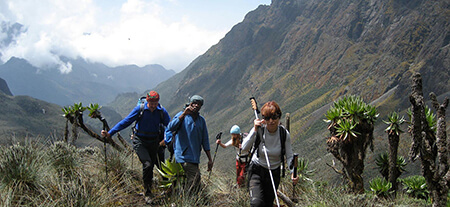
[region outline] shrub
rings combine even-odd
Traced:
[[[36,144],[26,140],[24,144],[15,144],[8,147],[0,147],[0,188],[1,192],[6,192],[7,194],[8,203],[16,205],[25,205],[31,201],[31,197],[38,195],[40,190],[44,188],[43,185],[45,181],[43,173],[45,171],[44,167],[46,167],[43,150],[38,148]]]
[[[315,173],[315,171],[317,170],[313,169],[312,170],[308,168],[309,164],[309,161],[304,158],[300,158],[298,162],[298,168],[297,166],[298,171],[299,183],[304,183],[307,181],[313,182],[313,180],[311,180],[311,178]]]
[[[77,168],[79,164],[79,156],[76,147],[67,143],[63,142],[56,142],[51,145],[47,151],[48,156],[51,166],[60,174],[64,177],[72,178],[76,173]]]
[[[406,178],[402,179],[400,179],[400,182],[404,185],[404,189],[409,196],[416,198],[423,199],[427,200],[429,195],[427,188],[426,182],[424,177],[419,175],[414,175],[416,176],[410,176]]]
[[[178,163],[174,160],[172,161],[171,162],[169,158],[164,161],[166,162],[161,162],[161,170],[157,169],[160,175],[168,179],[166,180],[162,180],[161,182],[161,186],[159,187],[165,188],[169,188],[173,187],[176,183],[182,180],[185,174],[184,175],[184,170],[180,163]]]
[[[381,197],[386,198],[392,193],[390,190],[392,187],[392,183],[388,182],[387,180],[383,178],[378,177],[376,178],[375,178],[371,181],[369,183],[371,191],[376,195]]]
[[[42,153],[40,153],[40,150],[36,150],[31,144],[20,145],[22,144],[15,144],[8,147],[2,147],[0,157],[0,172],[1,176],[0,179],[2,187],[6,187],[21,186],[23,190],[32,190],[37,188],[41,185],[40,180],[41,180],[41,176],[39,172],[42,160]]]
[[[389,163],[388,165],[389,160],[388,153],[386,152],[379,154],[375,161],[378,169],[382,176],[386,179],[388,179],[388,174]],[[397,159],[396,166],[400,173],[404,172],[406,167],[407,163],[404,157],[402,156],[397,156]]]

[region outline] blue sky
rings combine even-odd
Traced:
[[[270,0],[225,0],[221,1],[211,0],[77,0],[0,0],[0,22],[19,23],[24,25],[27,30],[15,38],[14,44],[8,45],[0,45],[1,58],[3,63],[13,56],[23,58],[38,67],[44,67],[58,65],[62,72],[70,72],[72,64],[59,60],[60,55],[75,58],[80,57],[92,62],[100,62],[110,66],[133,64],[140,66],[151,64],[160,64],[168,69],[172,69],[178,72],[185,68],[190,62],[220,40],[234,25],[242,21],[246,14],[261,5],[270,5]],[[6,34],[0,33],[0,39],[5,38]]]

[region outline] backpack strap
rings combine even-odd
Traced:
[[[257,157],[259,158],[259,154],[258,149],[261,142],[261,136],[262,138],[264,134],[264,130],[262,126],[260,128],[259,126],[257,130],[256,131],[256,138],[254,143],[252,149],[249,154],[250,158],[252,157],[255,152],[257,153]]]
[[[260,141],[259,138],[259,130],[257,130],[256,133],[256,139],[251,149],[250,150],[248,156],[249,154],[249,162],[250,162],[252,158],[255,151],[257,151],[257,150],[259,146]]]
[[[163,121],[164,123],[164,114],[162,108],[163,108],[161,104],[161,110],[159,110],[160,112],[160,116],[159,131],[159,135],[158,135],[160,139],[158,140],[162,141],[164,138],[165,129],[164,125]]]
[[[285,160],[286,148],[285,144],[287,136],[287,132],[284,126],[280,125],[278,128],[280,135],[281,153],[282,173],[282,177],[286,176],[285,175]],[[259,153],[258,149],[262,139],[263,143],[264,141],[263,137],[264,135],[264,127],[260,127],[257,129],[256,136],[256,140],[255,140],[252,152],[249,154],[251,157],[256,150],[257,156],[259,159]]]
[[[280,133],[281,149],[281,160],[283,168],[282,169],[282,177],[286,176],[285,175],[285,159],[286,149],[285,145],[287,134],[286,130],[284,126],[280,125],[278,129]]]
[[[134,136],[136,132],[136,126],[138,122],[139,122],[142,117],[144,110],[145,105],[144,104],[146,103],[141,100],[146,97],[141,97],[140,100],[140,105],[139,105],[140,107],[138,117],[135,122],[133,127],[132,128],[132,132]]]

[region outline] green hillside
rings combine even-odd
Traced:
[[[0,109],[0,118],[1,126],[0,137],[2,137],[1,142],[4,143],[6,138],[14,136],[18,138],[27,136],[31,137],[42,136],[52,136],[57,137],[62,135],[64,130],[65,120],[62,114],[61,107],[55,104],[52,104],[25,96],[10,96],[0,93],[0,102],[2,106]]]

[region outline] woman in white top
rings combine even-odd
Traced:
[[[245,151],[245,152],[240,149],[241,145],[242,139],[245,138],[246,134],[241,134],[241,131],[239,126],[238,125],[234,125],[230,130],[231,138],[227,143],[223,144],[220,139],[216,140],[216,143],[220,145],[221,147],[226,148],[230,146],[234,146],[236,150],[236,177],[237,183],[239,187],[243,187],[244,186],[246,170],[246,165],[248,162],[249,157],[248,156],[248,151]]]
[[[252,153],[252,157],[249,169],[249,173],[248,177],[249,181],[249,188],[251,200],[250,205],[254,207],[268,206],[272,207],[275,196],[271,178],[270,177],[269,166],[272,173],[275,188],[277,190],[280,182],[280,165],[281,167],[285,155],[287,163],[292,163],[293,155],[289,132],[285,128],[280,125],[280,120],[282,113],[278,103],[271,101],[263,105],[261,112],[263,119],[254,119],[254,126],[244,140],[242,146],[242,151],[250,151],[255,142],[256,151]],[[293,178],[293,174],[291,174],[291,178],[295,185],[298,181],[298,177]],[[267,152],[263,152],[265,148]],[[265,157],[267,153],[268,159]]]

